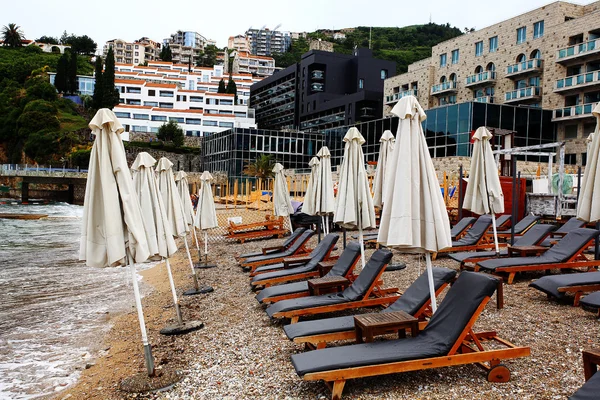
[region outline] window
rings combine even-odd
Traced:
[[[155,96],[155,90],[148,90],[148,96]]]
[[[187,100],[187,96],[181,95],[177,95],[177,101],[185,101]]]
[[[225,99],[221,99],[220,101],[220,105],[233,105],[233,100]]]
[[[496,52],[498,48],[498,37],[496,36],[489,38],[489,53]]]
[[[165,116],[161,116],[153,115],[151,118],[152,121],[165,121],[165,122],[167,121],[167,117]]]
[[[127,93],[138,94],[142,93],[141,92],[141,88],[137,87],[127,87],[126,89]]]
[[[564,154],[564,164],[571,165],[576,165],[577,163],[577,154],[573,153],[569,154]]]
[[[455,50],[453,50],[451,54],[452,60],[451,58],[452,64],[457,64],[459,61],[459,50],[457,49]]]
[[[195,96],[190,96],[190,102],[196,102],[203,103],[203,97]]]
[[[171,91],[162,91],[162,89],[159,93],[160,97],[174,97],[174,93]]]
[[[483,45],[483,41],[478,41],[480,42],[475,43],[475,54],[476,56],[480,56],[483,55],[483,50],[484,52]]]
[[[161,103],[163,102],[159,103],[159,107],[162,108],[173,109],[174,107],[173,108],[173,103]]]
[[[139,52],[135,51],[137,52],[134,52],[134,54],[137,58],[139,56]]]
[[[565,126],[564,137],[566,139],[576,139],[578,136],[578,125],[574,124],[576,125],[567,125]]]
[[[216,121],[204,120],[203,125],[206,126],[218,126],[218,122]],[[188,120],[189,122],[189,119]]]
[[[130,113],[122,112],[115,112],[115,116],[118,118],[130,118]]]
[[[447,64],[447,54],[445,53],[440,55],[440,67],[445,67]]]
[[[533,51],[530,56],[530,59],[541,59],[541,54],[540,50],[537,49]]]
[[[197,125],[201,125],[201,119],[191,118],[187,118],[186,120],[186,124]],[[181,119],[183,119],[182,117]]]
[[[380,78],[383,80],[387,79],[388,73],[389,72],[385,69],[382,69],[380,72]]]
[[[362,79],[359,79],[359,89],[363,89],[364,87],[364,79],[360,78]]]
[[[171,121],[179,123],[184,123],[185,121],[186,120],[182,117],[169,117],[168,120]]]
[[[534,25],[534,32],[533,37],[534,39],[542,37],[544,34],[544,20],[537,22]]]
[[[133,114],[133,119],[148,120],[149,120],[149,115],[147,114]]]
[[[521,27],[517,29],[517,39],[516,43],[519,44],[524,43],[526,40],[526,27]]]
[[[219,122],[219,127],[232,128],[234,127],[234,123],[232,122]]]
[[[144,106],[158,107],[158,104],[160,103],[156,102],[144,101]]]

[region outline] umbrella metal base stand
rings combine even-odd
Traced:
[[[201,286],[197,289],[193,288],[188,290],[184,292],[183,293],[184,296],[191,296],[196,295],[209,293],[214,291],[214,289],[210,286]]]
[[[217,266],[216,264],[209,264],[208,261],[208,256],[209,255],[205,254],[205,259],[204,263],[199,263],[194,265],[194,268],[205,269],[218,267]],[[201,257],[198,259],[201,260]]]
[[[406,268],[406,264],[401,262],[400,263],[390,264],[386,267],[385,271],[389,272],[394,271],[404,270]]]
[[[204,324],[199,321],[187,321],[179,325],[168,326],[160,330],[160,334],[169,336],[170,335],[177,335],[186,334],[203,328]]]
[[[168,390],[172,388],[172,386],[181,380],[184,375],[178,371],[168,368],[163,368],[155,371],[155,375],[151,377],[146,373],[140,373],[122,380],[119,386],[120,390],[130,393],[159,392]]]

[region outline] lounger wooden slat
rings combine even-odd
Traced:
[[[244,243],[245,240],[250,239],[262,238],[276,236],[280,238],[288,232],[284,228],[284,221],[283,217],[277,217],[275,218],[269,215],[266,215],[265,220],[260,222],[245,224],[237,224],[232,221],[229,222],[228,233],[224,236],[228,239],[233,239]]]

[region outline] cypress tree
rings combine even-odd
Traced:
[[[103,92],[103,107],[111,109],[116,105],[119,104],[119,93],[115,86],[115,68],[114,53],[112,47],[110,47],[107,53],[105,62],[105,66],[102,81],[104,87]]]
[[[71,94],[76,94],[78,90],[77,71],[77,52],[71,51],[69,64],[68,71],[68,76],[67,80],[68,84],[68,89]]]
[[[54,85],[59,93],[65,93],[67,90],[67,72],[68,66],[67,53],[63,53],[59,59],[57,65],[57,72],[55,78]]]
[[[98,109],[102,108],[104,105],[104,94],[103,75],[102,71],[103,63],[101,56],[97,56],[95,66],[95,84],[93,96],[93,108]]]
[[[229,79],[227,86],[226,93],[233,94],[234,94],[234,104],[237,104],[238,99],[237,92],[237,86],[230,74]]]
[[[219,82],[218,89],[217,93],[227,93],[227,92],[224,80],[222,78]]]

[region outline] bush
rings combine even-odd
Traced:
[[[83,149],[81,150],[77,150],[73,152],[69,156],[69,158],[72,166],[81,168],[82,169],[88,169],[89,165],[90,157],[91,153],[91,149]]]
[[[53,156],[58,153],[60,146],[58,133],[54,131],[43,130],[41,131],[33,132],[29,134],[24,144],[24,148],[23,149],[26,155],[39,163],[47,163],[52,160]]]
[[[184,134],[183,129],[179,127],[178,123],[174,121],[169,121],[168,123],[164,123],[159,129],[157,134],[157,138],[163,141],[172,142],[175,147],[181,147],[184,142]]]

